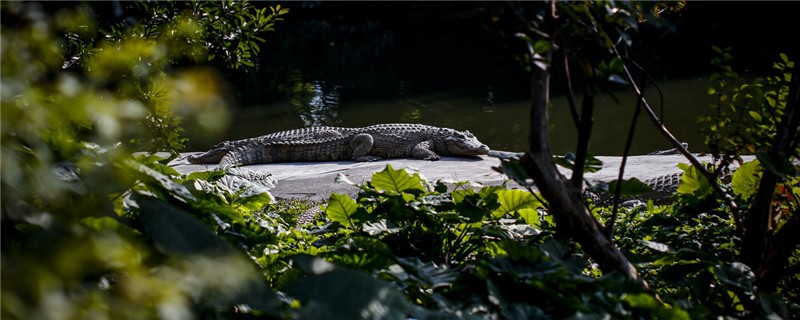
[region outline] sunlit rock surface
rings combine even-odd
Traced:
[[[246,168],[265,173],[270,173],[278,182],[277,188],[270,190],[275,197],[320,200],[327,199],[331,193],[345,193],[355,197],[359,189],[351,185],[335,182],[337,175],[342,174],[357,185],[369,181],[373,174],[384,169],[390,163],[394,169],[407,168],[417,171],[425,178],[432,182],[439,180],[448,183],[460,181],[469,181],[475,189],[483,185],[501,185],[509,178],[491,168],[500,166],[500,159],[487,156],[473,158],[445,157],[438,161],[427,161],[412,159],[394,159],[371,162],[357,162],[345,161],[278,163],[246,166]],[[683,172],[677,167],[678,163],[690,163],[682,155],[663,155],[659,156],[633,156],[628,158],[624,179],[636,177],[642,181],[663,175]],[[603,163],[603,167],[600,171],[586,174],[588,181],[609,181],[617,179],[621,157],[597,156]],[[171,163],[180,174],[213,169],[216,165],[205,165],[189,164],[183,159],[191,153],[186,153]],[[709,162],[713,159],[709,156],[698,156],[702,162]],[[570,175],[569,170],[560,168],[563,174]],[[752,160],[754,156],[744,157],[745,162]],[[508,182],[511,187],[519,187],[515,182]]]

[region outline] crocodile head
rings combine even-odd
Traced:
[[[468,131],[460,132],[455,130],[444,139],[444,146],[446,154],[460,156],[475,156],[488,154],[489,150],[490,150],[488,146],[480,142],[473,134]]]
[[[194,163],[198,164],[203,163],[217,163],[229,152],[230,148],[230,141],[226,141],[213,146],[208,152],[191,155],[187,158],[189,163]]]

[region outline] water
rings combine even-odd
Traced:
[[[412,122],[472,131],[482,141],[495,150],[527,151],[530,86],[530,77],[515,58],[524,50],[522,43],[500,35],[510,32],[490,19],[495,7],[516,6],[512,3],[390,2],[302,2],[293,4],[291,16],[269,35],[267,44],[260,53],[256,72],[229,75],[235,97],[232,127],[225,137],[214,137],[215,141],[192,141],[191,149],[204,149],[222,139],[241,139],[294,128],[319,125],[358,126],[397,122]],[[708,66],[709,56],[703,49],[686,55],[682,45],[666,44],[655,48],[659,59],[638,62],[650,67],[651,75],[659,80],[664,96],[666,125],[681,140],[688,143],[691,151],[706,151],[696,118],[710,112],[707,90],[710,84],[703,75],[710,71],[696,66]],[[594,133],[590,145],[590,153],[597,155],[618,155],[622,153],[635,104],[634,95],[628,91],[614,92],[619,102],[605,95],[596,98]],[[575,151],[576,134],[562,89],[554,87],[549,128],[551,147],[556,155]],[[643,154],[672,147],[643,114],[637,126],[638,130],[632,149],[632,154]],[[689,30],[664,39],[676,43],[689,43],[698,34]],[[660,100],[651,86],[647,96],[651,105],[657,107]]]
[[[341,86],[314,80],[309,83],[292,85],[297,89],[286,99],[273,103],[253,106],[239,111],[235,114],[230,136],[234,139],[249,137],[306,126],[327,125],[358,127],[381,123],[404,122],[419,123],[468,130],[494,150],[526,151],[530,102],[526,98],[507,99],[499,98],[491,86],[405,96],[400,94],[395,98],[347,101],[341,97]],[[708,114],[710,98],[706,93],[709,83],[705,78],[695,78],[666,81],[660,84],[664,97],[664,119],[666,125],[676,137],[689,144],[691,150],[698,152],[706,151],[697,121],[699,116]],[[589,151],[596,155],[621,155],[635,106],[635,97],[628,91],[613,92],[619,102],[608,96],[597,96],[595,103],[595,123]],[[553,96],[550,109],[549,132],[552,151],[557,154],[574,152],[578,132],[573,124],[565,96]],[[643,112],[637,124],[637,133],[631,150],[633,154],[643,154],[672,147]],[[646,97],[659,114],[659,98],[651,88]]]

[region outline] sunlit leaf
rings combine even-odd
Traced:
[[[751,110],[750,112],[749,110],[749,115],[757,122],[761,122],[762,120],[762,118],[760,114],[756,112]],[[774,105],[774,99],[771,104]]]
[[[743,199],[749,199],[757,191],[763,168],[762,168],[758,160],[743,163],[743,164],[733,172],[731,183],[733,193]]]
[[[385,191],[398,194],[404,192],[415,192],[417,193],[426,191],[422,180],[418,173],[414,173],[413,175],[406,170],[402,169],[398,170],[393,169],[392,166],[387,164],[386,168],[383,170],[374,174],[371,181],[372,185],[378,190]]]
[[[349,228],[353,228],[353,217],[356,213],[358,205],[355,201],[345,194],[334,193],[331,196],[325,212],[329,219],[338,222],[344,226]]]
[[[126,161],[126,164],[130,167],[150,178],[160,187],[170,192],[170,194],[175,195],[186,201],[196,201],[195,197],[191,193],[186,187],[174,181],[168,176],[158,172],[144,165],[134,161]]]
[[[677,191],[678,194],[691,195],[701,198],[711,194],[713,190],[709,182],[703,174],[696,167],[683,163],[679,163],[678,165],[684,172],[681,177],[681,181]]]
[[[524,190],[514,189],[509,190],[501,190],[497,192],[498,200],[500,203],[500,207],[492,212],[492,216],[495,218],[500,218],[506,214],[515,212],[524,209],[530,209],[534,210],[542,205],[530,192]],[[530,217],[530,211],[525,214]],[[538,216],[536,220],[538,221]]]
[[[652,241],[644,240],[640,240],[640,243],[646,247],[659,252],[672,252],[673,250],[667,245],[666,244]]]

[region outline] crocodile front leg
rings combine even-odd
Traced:
[[[434,144],[431,140],[427,140],[417,144],[412,151],[413,157],[418,159],[429,160],[435,161],[440,159],[440,156],[434,152]]]
[[[352,139],[350,143],[354,150],[352,157],[353,160],[363,162],[380,160],[381,157],[371,154],[373,147],[374,143],[374,139],[372,135],[365,133],[355,134]]]

